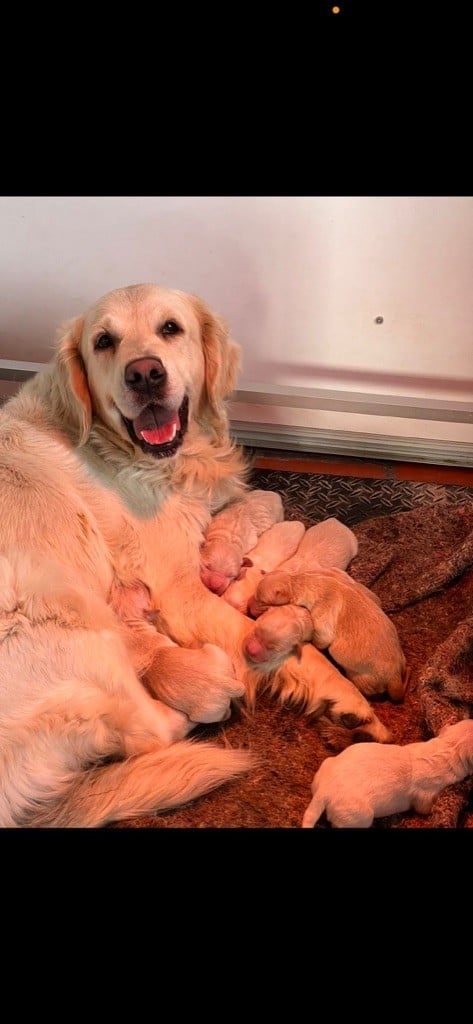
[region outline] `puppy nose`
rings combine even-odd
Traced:
[[[130,362],[125,369],[125,382],[128,386],[137,391],[146,391],[155,386],[160,385],[165,381],[167,376],[166,371],[160,359],[154,358],[142,358]]]

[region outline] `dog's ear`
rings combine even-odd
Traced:
[[[241,348],[236,342],[230,339],[227,327],[223,320],[211,311],[207,305],[195,295],[191,297],[200,322],[203,350],[205,362],[205,383],[198,414],[211,425],[218,440],[224,440],[228,433],[228,417],[225,401],[231,394],[236,384],[241,363]]]
[[[84,317],[77,317],[64,323],[58,332],[58,346],[56,354],[56,362],[58,370],[58,383],[60,391],[60,398],[68,421],[72,423],[79,434],[79,444],[84,444],[89,436],[92,420],[92,401],[88,385],[86,371],[79,347],[84,323]]]

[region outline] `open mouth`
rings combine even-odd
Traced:
[[[176,454],[182,444],[187,430],[189,405],[187,396],[178,410],[170,411],[157,404],[152,403],[144,408],[137,418],[132,420],[122,417],[132,442],[145,453],[150,454],[156,458],[169,458]]]

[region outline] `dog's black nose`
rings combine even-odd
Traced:
[[[148,392],[158,387],[163,385],[167,378],[167,373],[160,359],[153,358],[143,358],[132,361],[125,367],[125,384],[137,392]]]

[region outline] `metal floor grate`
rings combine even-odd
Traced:
[[[425,505],[471,503],[473,499],[473,488],[461,486],[390,480],[377,480],[319,474],[310,474],[287,471],[253,469],[251,476],[251,486],[258,488],[277,491],[281,494],[288,517],[317,522],[333,515],[348,526],[353,526],[366,519],[411,510]]]

